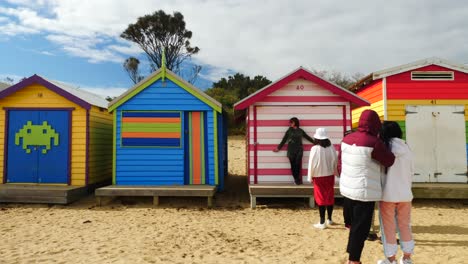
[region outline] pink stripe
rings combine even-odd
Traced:
[[[257,174],[260,178],[262,174],[263,175],[269,175],[274,176],[279,175],[277,176],[291,175],[291,169],[257,169]],[[303,176],[307,175],[307,169],[304,169],[304,167],[301,171],[301,175]],[[254,173],[254,169],[249,169],[249,174],[253,174]]]
[[[260,114],[299,114],[297,113],[306,114],[337,114],[341,113],[341,107],[333,106],[320,106],[316,107],[306,106],[290,106],[286,107],[282,106],[273,106],[263,107],[263,106],[257,108],[257,113]]]
[[[346,100],[341,97],[337,96],[266,96],[268,97],[264,98],[263,102],[283,102],[287,103],[296,102],[347,102]]]
[[[257,134],[257,138],[262,139],[277,139],[281,140],[284,135],[284,133],[282,132],[258,132]],[[340,140],[343,136],[343,132],[327,132],[329,138],[340,138]],[[313,133],[311,133],[310,136],[313,136]]]
[[[271,151],[277,147],[279,143],[277,144],[260,144],[256,145],[257,147],[257,151]],[[310,148],[314,145],[310,144],[303,144],[303,149],[306,150],[310,150]],[[250,144],[249,146],[249,150],[252,151],[254,150],[254,145]],[[334,144],[335,149],[337,150],[340,148],[340,144]],[[282,149],[283,150],[287,150],[287,144],[285,144]]]
[[[342,118],[335,120],[300,120],[300,125],[303,126],[342,126],[343,122]],[[257,120],[256,125],[260,127],[261,126],[284,126],[286,131],[286,129],[289,125],[289,120]]]

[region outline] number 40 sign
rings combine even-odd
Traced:
[[[296,90],[304,90],[304,85],[297,85],[296,88]]]

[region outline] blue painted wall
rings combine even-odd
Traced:
[[[184,185],[184,145],[186,140],[184,131],[182,131],[180,148],[142,147],[121,147],[121,119],[122,111],[127,111],[131,110],[138,111],[206,111],[207,123],[207,128],[205,132],[208,140],[207,145],[208,164],[209,168],[205,169],[209,177],[207,184],[215,185],[214,152],[214,131],[213,110],[210,106],[206,104],[167,78],[164,87],[160,79],[155,82],[117,108],[116,133],[116,179],[116,185]],[[219,170],[219,179],[223,178],[223,170]],[[221,151],[218,151],[219,155],[218,162],[222,162]],[[185,124],[184,119],[181,124]],[[182,112],[182,120],[184,116]],[[217,122],[222,122],[222,119]]]

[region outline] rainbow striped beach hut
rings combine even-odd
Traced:
[[[413,182],[426,183],[467,183],[468,121],[468,66],[456,63],[441,58],[433,57],[373,72],[363,78],[352,87],[357,94],[371,102],[371,106],[354,108],[352,114],[353,125],[357,126],[360,114],[366,109],[372,109],[376,111],[382,120],[394,121],[398,122],[403,131],[403,136],[414,152],[415,158],[415,173],[413,177]],[[454,198],[462,198],[467,197],[466,189],[465,194]]]
[[[227,134],[224,127],[221,104],[181,78],[163,66],[110,103],[109,110],[114,116],[113,185],[122,186],[162,186],[203,185],[216,186],[218,190],[223,188],[226,156]]]

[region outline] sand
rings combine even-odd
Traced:
[[[245,171],[245,144],[242,138],[237,137],[229,139],[229,153],[230,175],[226,180],[227,190],[216,197],[216,208],[206,210],[206,199],[161,197],[159,208],[153,208],[151,198],[128,198],[109,201],[102,207],[95,207],[95,198],[91,196],[67,206],[0,204],[0,263],[288,263],[344,263],[347,257],[345,250],[348,232],[343,226],[342,209],[338,204],[333,215],[337,225],[325,230],[317,230],[310,226],[318,220],[318,210],[307,208],[307,203],[302,199],[259,199],[257,209],[250,210]],[[414,235],[416,242],[416,253],[413,258],[415,263],[468,263],[468,201],[450,200],[415,200],[412,218]],[[362,256],[363,263],[374,263],[383,256],[380,241],[367,241]]]

